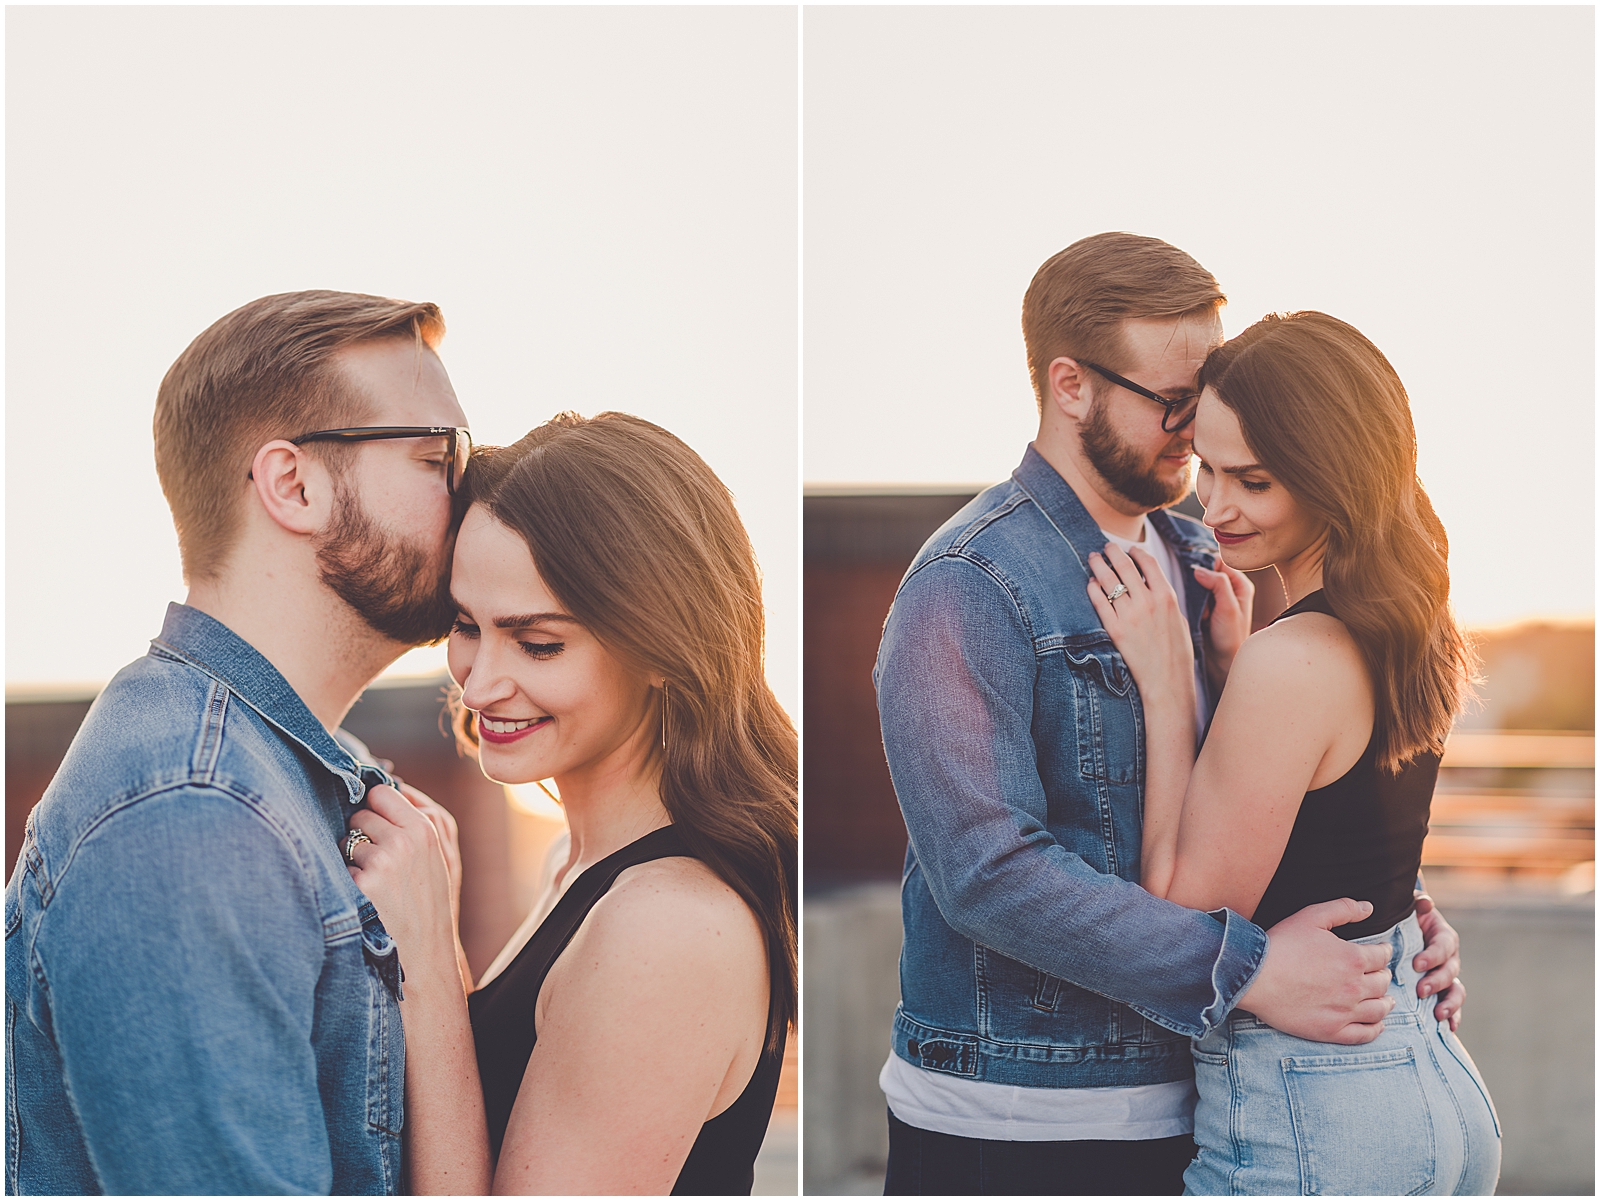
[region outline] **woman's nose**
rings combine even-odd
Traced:
[[[462,688],[462,705],[474,710],[481,710],[495,703],[509,698],[515,691],[515,683],[499,665],[499,657],[481,646],[466,667],[465,677],[459,681]]]

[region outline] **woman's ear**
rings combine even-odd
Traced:
[[[256,495],[265,511],[280,527],[292,533],[307,535],[318,533],[324,528],[332,514],[332,478],[325,465],[314,456],[289,441],[278,439],[265,444],[258,450],[252,463],[250,476]]]

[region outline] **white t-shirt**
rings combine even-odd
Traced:
[[[1084,1088],[1048,1088],[1005,1085],[923,1070],[890,1052],[878,1082],[895,1117],[913,1127],[956,1136],[1008,1141],[1148,1140],[1191,1133],[1197,1093],[1192,1079],[1149,1085]],[[1186,610],[1183,564],[1145,516],[1140,543],[1101,531],[1125,551],[1136,544],[1152,554]],[[1198,660],[1196,664],[1197,738],[1204,735],[1205,684]]]
[[[895,1116],[904,1123],[925,1130],[965,1137],[1007,1141],[1147,1140],[1192,1133],[1196,1090],[1192,1079],[1149,1085],[1084,1088],[1048,1088],[1005,1085],[925,1071],[891,1052],[878,1081]]]

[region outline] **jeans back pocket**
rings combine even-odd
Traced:
[[[1428,1191],[1434,1182],[1436,1154],[1433,1128],[1414,1048],[1405,1047],[1386,1051],[1318,1056],[1284,1056],[1281,1063],[1299,1157],[1302,1192],[1306,1195],[1414,1195]]]

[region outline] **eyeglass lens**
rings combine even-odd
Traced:
[[[1198,396],[1187,398],[1181,403],[1167,407],[1163,415],[1162,427],[1165,432],[1176,432],[1186,427],[1194,418],[1198,404]]]

